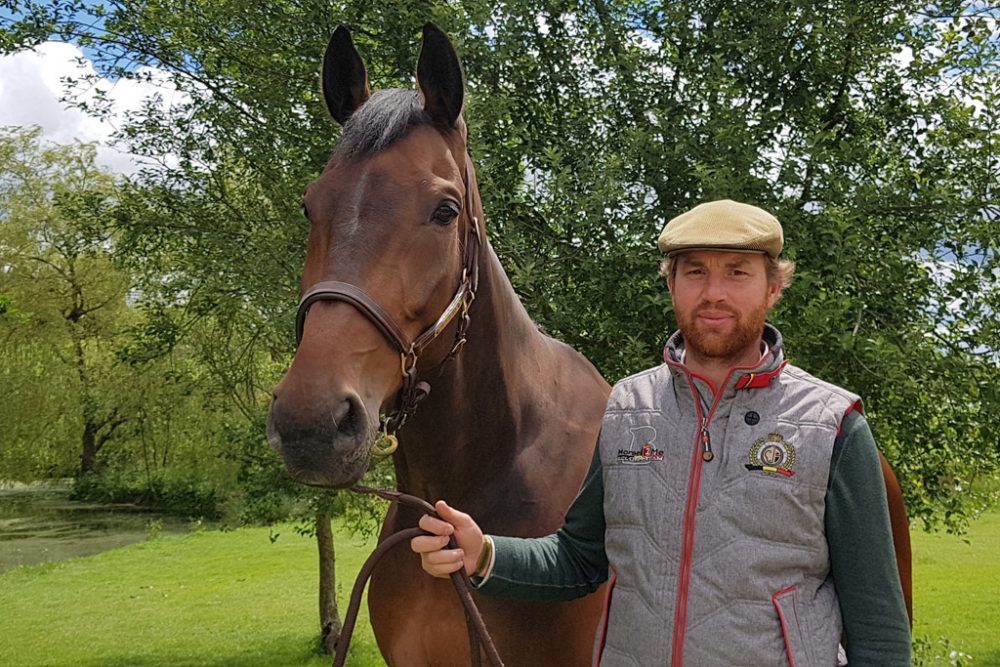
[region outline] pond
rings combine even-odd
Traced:
[[[184,519],[152,511],[130,504],[101,504],[69,500],[69,484],[0,487],[0,574],[18,566],[61,560],[96,554],[107,550],[148,539],[151,534],[184,534],[192,528],[191,523]]]

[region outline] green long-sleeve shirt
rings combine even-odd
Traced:
[[[910,629],[897,569],[883,477],[874,439],[864,416],[853,411],[846,416],[834,444],[827,492],[825,522],[831,570],[842,614],[850,667],[909,667],[911,646]],[[607,579],[609,563],[604,548],[605,523],[603,511],[604,488],[600,461],[596,454],[579,494],[566,515],[565,523],[556,534],[540,538],[520,538],[492,536],[496,550],[493,567],[486,580],[480,583],[479,590],[489,596],[541,600],[569,600],[592,592]]]

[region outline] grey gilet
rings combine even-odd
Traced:
[[[846,412],[861,405],[857,396],[785,363],[780,332],[768,324],[764,334],[769,351],[756,367],[734,369],[714,404],[711,386],[679,363],[684,342],[679,333],[672,335],[664,354],[665,364],[619,381],[613,389],[603,421],[599,447],[605,486],[606,550],[612,568],[608,608],[595,644],[595,662],[604,665],[671,665],[675,667],[759,666],[830,667],[835,666],[842,626],[824,531],[825,502],[833,444]]]

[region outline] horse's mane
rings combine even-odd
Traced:
[[[420,125],[429,125],[434,122],[424,109],[422,95],[415,90],[389,89],[376,91],[367,102],[360,106],[344,124],[341,138],[331,158],[345,158],[349,159],[368,156],[383,151],[408,134],[411,129]]]

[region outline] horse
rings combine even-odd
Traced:
[[[302,283],[308,314],[300,324],[301,340],[289,371],[275,389],[269,419],[269,436],[292,474],[305,483],[330,487],[350,487],[366,472],[379,434],[379,412],[391,412],[401,443],[393,459],[398,489],[431,500],[443,499],[472,513],[493,534],[539,536],[557,531],[588,470],[610,387],[589,361],[568,346],[541,333],[520,302],[485,235],[483,214],[462,115],[464,80],[457,53],[444,32],[428,24],[417,64],[418,91],[369,91],[365,67],[346,29],[335,30],[324,56],[322,87],[328,110],[344,131],[325,171],[308,188],[304,201],[311,224]],[[450,582],[425,575],[414,553],[401,547],[386,554],[373,574],[368,597],[371,623],[381,652],[390,665],[467,665],[471,662],[463,613]],[[589,664],[603,600],[599,592],[570,603],[476,600],[500,654],[509,665]],[[382,537],[417,524],[417,512],[393,504],[383,523]],[[397,396],[427,397],[408,412]],[[428,378],[430,393],[412,378]],[[408,341],[426,341],[413,350]]]
[[[417,65],[417,89],[370,92],[365,66],[345,28],[335,30],[323,57],[322,92],[328,110],[344,131],[323,173],[307,189],[303,204],[311,225],[302,280],[297,333],[300,342],[291,366],[273,392],[267,437],[295,477],[306,484],[343,489],[356,483],[366,471],[375,450],[397,448],[393,460],[398,490],[431,500],[441,499],[472,514],[488,534],[542,536],[558,530],[590,464],[610,387],[591,363],[570,347],[542,333],[521,304],[487,238],[474,169],[467,148],[467,129],[462,115],[464,79],[457,52],[442,30],[427,24]],[[380,651],[390,665],[469,665],[470,661],[464,615],[449,582],[427,576],[410,550],[399,548],[389,552],[373,573],[369,595],[370,618]],[[589,665],[605,595],[600,591],[567,604],[476,599],[503,660],[510,665]],[[380,539],[418,522],[416,511],[392,505],[385,518]],[[907,526],[898,484],[886,464],[885,471],[895,529]]]

